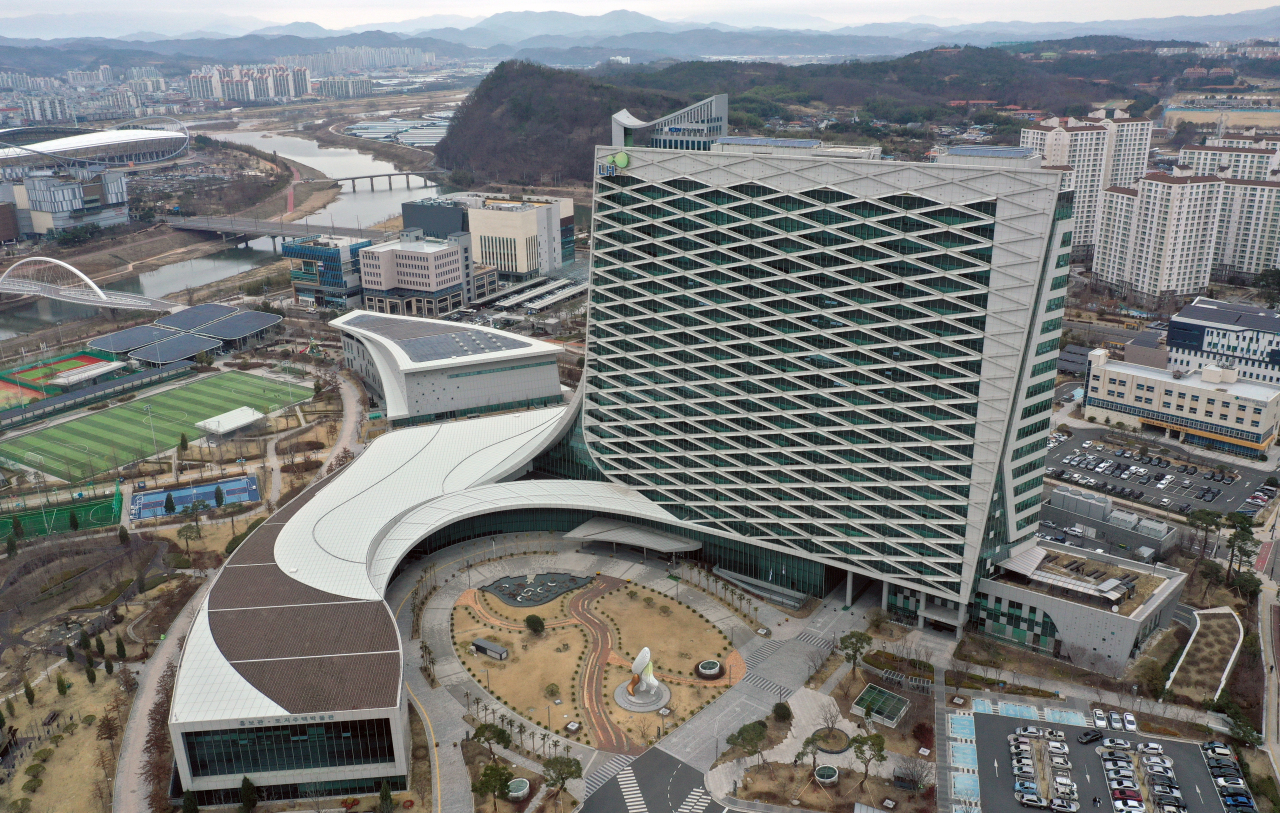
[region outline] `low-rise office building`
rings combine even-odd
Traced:
[[[372,241],[346,237],[315,235],[284,242],[281,252],[283,256],[299,260],[297,266],[291,265],[290,275],[295,302],[321,309],[345,310],[360,307],[361,301],[360,249],[372,245]]]
[[[1234,367],[1241,378],[1272,384],[1280,384],[1280,312],[1256,306],[1198,297],[1170,319],[1167,339],[1171,366],[1187,371],[1197,370],[1212,364],[1228,364]]]
[[[1130,363],[1111,361],[1105,348],[1090,352],[1085,407],[1085,418],[1101,423],[1125,423],[1132,426],[1163,429],[1167,437],[1218,451],[1225,451],[1253,458],[1260,458],[1275,441],[1280,415],[1280,387],[1240,378],[1236,368],[1211,365],[1192,371],[1158,369]]]
[[[127,183],[122,173],[73,170],[68,172],[45,171],[28,176],[19,183],[0,184],[0,204],[13,203],[18,231],[21,236],[31,239],[82,226],[94,225],[103,228],[127,223],[129,218]]]
[[[496,269],[473,262],[470,234],[463,232],[454,233],[445,239],[426,238],[419,229],[404,229],[397,239],[364,248],[360,253],[361,273],[365,309],[379,313],[431,317],[443,315],[459,309],[477,298],[482,298],[496,291],[498,275]]]
[[[982,633],[1056,657],[1091,670],[1118,676],[1153,633],[1169,624],[1188,576],[1181,571],[1157,565],[1136,566],[1132,561],[1079,547],[1029,541],[1014,548],[1006,559],[994,563],[993,571],[979,581],[969,608],[970,624]]]
[[[341,330],[345,366],[357,374],[368,389],[385,407],[386,417],[395,428],[488,413],[553,405],[564,402],[557,366],[559,346],[493,329],[401,315],[385,315],[359,311],[343,315],[329,324]]]

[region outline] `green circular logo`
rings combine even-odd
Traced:
[[[621,168],[626,168],[629,164],[629,157],[625,152],[621,152],[613,156],[613,160],[616,165]]]

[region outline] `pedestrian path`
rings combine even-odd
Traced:
[[[779,702],[784,700],[791,695],[794,691],[764,677],[756,672],[748,672],[741,682],[769,692],[771,695],[776,696]]]
[[[588,797],[617,774],[634,760],[635,756],[623,754],[614,756],[599,769],[591,773],[586,779],[586,790]]]
[[[761,643],[752,653],[744,658],[746,664],[748,669],[752,669],[757,667],[765,661],[769,656],[782,647],[783,642],[774,640],[766,640]]]
[[[709,793],[701,787],[694,789],[681,805],[676,809],[676,813],[702,813],[705,809],[713,800]]]
[[[797,640],[823,650],[830,650],[834,647],[830,639],[821,637],[808,631],[804,631],[795,636]]]

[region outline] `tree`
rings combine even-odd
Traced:
[[[78,644],[79,647],[82,651],[89,652],[91,648],[91,640],[86,630],[81,629]]]
[[[34,690],[28,681],[24,679],[23,684],[23,693],[25,698],[30,706],[34,706],[35,694]]]
[[[1205,586],[1201,601],[1204,601],[1211,586],[1215,585],[1222,584],[1224,580],[1224,569],[1218,562],[1210,560],[1201,563],[1199,571],[1205,582]]]
[[[178,529],[177,534],[178,538],[185,543],[187,557],[190,558],[190,542],[200,536],[200,532],[196,525],[189,523],[183,525]]]
[[[378,813],[393,813],[395,805],[388,782],[384,781],[381,786],[379,794]]]
[[[58,672],[56,680],[56,685],[57,691],[60,696],[64,696],[67,694],[69,687],[65,678],[61,672]]]
[[[70,531],[74,532],[79,530],[80,522],[77,513],[72,509],[69,513],[68,523]]]
[[[186,433],[181,433],[178,444],[178,448],[180,453],[184,454],[188,451],[189,443]]]
[[[127,655],[124,641],[120,633],[118,633],[116,639],[116,643],[115,647],[117,659],[122,661],[126,659]]]
[[[194,791],[186,790],[183,795],[182,813],[199,813],[199,809]]]
[[[508,786],[515,776],[510,770],[494,760],[485,766],[478,781],[472,783],[472,793],[491,796],[495,810],[496,808],[496,798],[506,799],[508,795]]]
[[[582,777],[583,772],[580,760],[567,756],[554,756],[545,760],[543,766],[544,774],[548,783],[557,789],[558,794],[563,790],[568,781]]]
[[[1187,523],[1193,530],[1201,532],[1201,541],[1197,557],[1197,563],[1206,556],[1207,538],[1211,530],[1215,532],[1221,527],[1222,517],[1220,512],[1204,509],[1197,509],[1188,514]]]
[[[820,745],[822,740],[822,731],[817,731],[804,740],[796,756],[797,761],[802,760],[807,758],[812,760],[812,767],[816,770],[818,753],[821,753]]]
[[[219,485],[215,487],[214,497],[214,501],[217,508],[223,507],[225,500],[225,495],[221,486]]]
[[[118,539],[120,544],[127,547],[130,543],[130,535],[126,527],[122,525],[118,527]]]
[[[765,739],[767,731],[767,724],[762,720],[748,723],[726,737],[726,743],[732,747],[737,747],[744,751],[748,757],[754,756],[761,753],[761,747]]]
[[[114,673],[114,666],[112,661],[109,657],[105,657],[103,664],[104,670],[109,677]]]
[[[912,784],[915,790],[920,791],[935,783],[936,773],[934,764],[918,757],[910,756],[900,759],[897,767],[894,771],[894,778],[904,780]]]
[[[100,657],[105,657],[105,645],[100,633],[94,638],[94,647]]]
[[[856,671],[858,661],[873,644],[873,639],[868,633],[854,630],[847,633],[840,638],[839,649],[843,654],[847,663],[851,663]]]
[[[243,777],[240,789],[241,809],[245,813],[249,813],[256,807],[258,794],[257,789],[253,782],[247,776]]]
[[[535,614],[530,614],[525,619],[525,627],[534,635],[542,635],[545,630],[545,622],[541,617]]]
[[[1262,588],[1262,581],[1254,572],[1240,572],[1232,582],[1232,586],[1240,592],[1241,596],[1252,602],[1258,598]]]
[[[172,515],[176,509],[176,505],[173,498],[172,493],[166,493],[166,497],[164,503],[163,508],[166,514]]]
[[[885,737],[881,734],[853,736],[849,741],[853,749],[855,760],[862,763],[864,768],[864,776],[860,784],[864,786],[869,774],[869,767],[873,762],[878,764],[884,762],[886,758],[885,751]]]
[[[10,559],[15,558],[17,554],[17,545],[15,536],[12,534],[6,539],[6,553]],[[19,522],[15,516],[14,523]]]
[[[20,540],[24,538],[24,530],[20,517],[14,516],[12,520],[11,532],[13,537]]]
[[[490,723],[484,723],[476,728],[472,739],[485,744],[488,748],[492,760],[494,758],[493,747],[494,743],[508,749],[511,744],[511,737],[509,732],[501,726]]]
[[[69,642],[66,646],[66,657],[69,663],[75,663],[77,659],[76,660],[75,650]]]
[[[792,711],[790,707],[787,703],[781,701],[774,704],[772,712],[775,719],[780,723],[784,723],[789,722],[792,718]]]
[[[85,670],[86,677],[91,685],[96,684],[97,674],[93,666],[87,664]]]

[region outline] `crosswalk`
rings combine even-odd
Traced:
[[[627,755],[617,755],[606,762],[603,766],[586,777],[586,796],[591,795],[630,763],[635,757]]]
[[[792,694],[793,690],[788,689],[770,680],[755,672],[749,671],[740,682],[766,691],[771,695],[776,697],[779,701],[784,700]]]
[[[744,658],[745,663],[749,669],[757,667],[782,646],[781,642],[773,640],[768,640],[763,642],[749,655]]]
[[[822,637],[807,631],[803,631],[796,636],[796,639],[811,646],[824,650],[828,650],[832,648],[832,641],[828,638]]]
[[[713,800],[710,794],[701,787],[697,787],[690,794],[682,804],[676,809],[675,813],[703,813],[708,804]]]
[[[628,766],[618,773],[617,778],[629,813],[649,813],[631,768]]]

